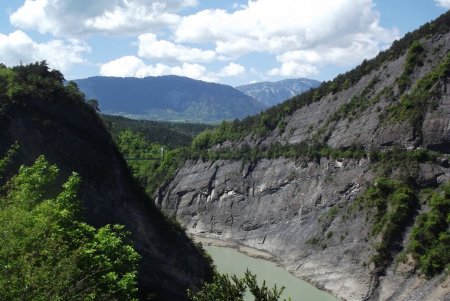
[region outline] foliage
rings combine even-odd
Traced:
[[[364,194],[361,200],[364,204],[371,211],[373,225],[371,231],[372,235],[379,235],[381,239],[380,243],[376,247],[376,253],[372,259],[378,268],[384,269],[392,259],[392,252],[397,242],[401,240],[401,236],[404,232],[413,215],[418,204],[418,200],[414,190],[407,184],[401,181],[385,178],[378,178],[375,182]]]
[[[106,115],[102,115],[102,117],[105,122],[107,127],[115,139],[116,139],[122,131],[129,130],[141,134],[148,142],[165,145],[172,148],[190,145],[194,137],[201,132],[207,129],[211,129],[214,127],[206,124],[182,123],[143,120],[134,120],[119,116]]]
[[[49,69],[46,62],[42,61],[26,65],[21,65],[10,68],[0,65],[0,112],[2,111],[2,107],[8,103],[23,106],[32,102],[40,102],[54,104],[66,102],[77,105],[83,113],[98,118],[94,108],[87,104],[83,93],[78,88],[77,84],[71,81],[66,83],[63,76],[59,71]]]
[[[19,145],[17,142],[14,144],[9,148],[4,156],[4,158],[0,159],[0,180],[2,180],[3,174],[6,168],[11,162],[16,153],[17,153],[19,149]]]
[[[196,301],[207,301],[211,300],[220,301],[238,301],[243,300],[244,295],[246,290],[245,284],[243,279],[239,279],[236,275],[229,276],[228,274],[222,274],[216,273],[213,277],[213,281],[210,283],[206,283],[200,291],[194,294],[192,291],[188,291],[188,295],[191,300]]]
[[[431,209],[427,212],[420,214],[412,231],[408,248],[412,253],[414,257],[418,262],[419,268],[427,277],[431,277],[441,272],[446,268],[450,271],[450,182],[442,187],[441,191],[436,192],[431,195],[428,200],[428,204]]]
[[[439,90],[439,81],[450,76],[450,54],[447,54],[447,56],[443,58],[439,65],[418,81],[409,94],[403,94],[398,103],[389,108],[388,120],[401,121],[409,121],[415,130],[416,134],[421,135],[421,130],[424,117],[428,109],[434,105],[434,100],[438,96]]]
[[[174,148],[166,147],[156,143],[151,143],[145,139],[143,135],[130,130],[126,130],[119,133],[117,140],[117,144],[131,169],[134,175],[143,186],[148,194],[151,195],[155,192],[157,188],[169,182],[173,177],[178,168],[183,164],[187,157],[188,153],[185,148]],[[164,150],[162,153],[162,147]]]
[[[398,178],[405,182],[411,182],[416,178],[419,170],[419,163],[432,162],[436,163],[439,153],[425,149],[418,149],[411,151],[398,148],[393,148],[388,151],[383,152],[377,151],[370,151],[369,156],[374,165],[373,167],[377,174],[383,177],[391,177],[395,170]]]
[[[17,175],[10,180],[6,186],[6,194],[0,198],[0,238],[2,242],[0,249],[0,294],[4,300],[136,300],[136,274],[138,255],[127,241],[127,235],[122,226],[114,225],[96,229],[79,220],[79,204],[77,198],[77,191],[80,181],[78,174],[72,174],[59,190],[57,186],[59,172],[57,167],[48,163],[42,155],[31,167],[22,166]]]
[[[421,57],[422,52],[423,53],[424,49],[420,42],[416,40],[411,45],[408,50],[404,67],[404,70],[400,77],[397,79],[397,83],[401,93],[404,91],[410,86],[410,75],[413,73],[414,69],[417,65],[423,65]]]
[[[323,157],[335,159],[352,158],[360,159],[366,157],[366,153],[362,147],[358,146],[352,146],[347,149],[334,149],[322,144],[302,142],[300,143],[283,145],[279,143],[273,143],[269,145],[259,146],[253,148],[245,144],[238,148],[222,148],[215,150],[204,150],[200,148],[198,144],[193,143],[190,154],[190,159],[215,160],[221,159],[228,160],[241,160],[245,162],[263,159],[272,159],[281,157],[290,158],[299,158],[314,159],[318,160]]]
[[[271,289],[267,288],[265,281],[259,286],[256,279],[256,275],[247,270],[243,278],[239,279],[236,275],[230,276],[227,274],[221,274],[216,272],[211,283],[206,283],[199,292],[195,293],[188,291],[189,298],[193,301],[242,301],[247,288],[253,296],[255,301],[278,301],[285,287],[278,289],[276,285]]]

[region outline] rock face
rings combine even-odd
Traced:
[[[31,164],[39,155],[44,154],[49,161],[58,165],[62,174],[62,180],[74,171],[80,174],[82,180],[80,195],[86,220],[94,226],[102,226],[106,224],[123,224],[130,233],[137,251],[142,256],[138,277],[141,299],[147,300],[148,295],[156,295],[158,300],[186,300],[186,288],[198,288],[211,274],[210,268],[198,250],[186,236],[164,217],[145,195],[132,178],[122,158],[101,121],[87,105],[77,106],[71,103],[28,99],[24,101],[9,103],[2,101],[0,113],[0,154],[17,141],[21,148],[10,173],[21,164]]]
[[[157,203],[164,211],[178,219],[188,232],[203,236],[237,242],[272,253],[288,271],[346,300],[450,300],[450,290],[444,274],[428,281],[420,277],[412,265],[391,263],[384,274],[378,274],[371,259],[380,238],[370,235],[371,223],[370,212],[358,209],[356,200],[374,181],[376,173],[370,158],[336,160],[324,157],[314,160],[279,157],[274,159],[263,159],[252,162],[220,160],[212,162],[188,161],[179,171],[172,183],[158,194]],[[347,89],[334,93],[330,93],[319,100],[301,108],[284,118],[285,128],[275,130],[261,138],[251,134],[239,141],[227,141],[213,149],[269,146],[275,143],[290,145],[314,140],[336,149],[345,150],[357,145],[367,152],[374,150],[382,152],[399,148],[406,150],[424,148],[450,154],[450,80],[448,73],[437,81],[438,93],[426,95],[435,105],[424,108],[419,127],[406,118],[394,120],[391,116],[395,106],[400,105],[404,97],[413,96],[418,83],[442,63],[450,49],[450,33],[426,37],[420,41],[424,49],[425,64],[417,65],[409,76],[411,84],[403,96],[397,85],[407,59],[406,53],[393,60],[388,60]],[[436,162],[419,164],[416,180],[418,187],[435,187],[450,180],[450,171],[447,158]],[[400,248],[406,247],[409,227]]]
[[[200,163],[190,162],[180,170],[160,205],[168,212],[175,215],[190,233],[239,242],[246,245],[269,252],[281,260],[284,266],[295,275],[307,279],[345,299],[362,299],[370,288],[371,278],[363,264],[363,254],[370,254],[370,249],[360,232],[366,232],[364,215],[348,224],[333,214],[336,208],[348,206],[363,188],[364,183],[372,177],[367,160],[336,161],[324,159],[319,162],[297,162],[281,158],[276,160],[263,160],[255,165],[246,164],[242,166],[241,162],[220,161]],[[314,241],[315,236],[319,240],[323,232],[332,233],[326,240]],[[356,293],[351,287],[360,287]]]

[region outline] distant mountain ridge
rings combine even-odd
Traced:
[[[84,79],[75,80],[87,98],[93,98],[98,99],[100,110],[104,113],[155,120],[201,122],[216,122],[241,118],[257,113],[266,108],[264,104],[230,86],[196,80],[185,77],[171,75],[167,76],[138,78],[126,77],[127,78],[97,76]]]
[[[321,82],[315,80],[304,78],[300,78],[296,79],[287,79],[279,81],[273,82],[261,82],[234,87],[245,94],[254,98],[260,101],[269,106],[275,105],[294,96],[302,93],[312,88],[318,87]]]

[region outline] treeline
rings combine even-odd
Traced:
[[[66,82],[62,74],[57,70],[51,70],[45,61],[25,65],[21,65],[9,68],[0,63],[0,113],[3,107],[13,104],[25,108],[27,102],[35,101],[50,106],[56,106],[63,103],[70,103],[76,105],[81,112],[89,116],[89,118],[98,118],[94,107],[93,107],[86,102],[85,96],[78,88],[77,84],[71,81]]]

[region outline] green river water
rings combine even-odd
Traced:
[[[285,290],[282,296],[284,298],[291,297],[293,301],[336,301],[338,299],[327,293],[316,288],[307,282],[295,277],[282,268],[272,262],[260,259],[253,258],[243,254],[231,248],[209,246],[205,246],[206,251],[210,254],[219,272],[223,273],[234,274],[242,277],[247,269],[256,274],[259,281],[265,280],[270,288],[275,284],[279,287],[284,286]],[[245,297],[245,301],[254,301],[249,295]]]

